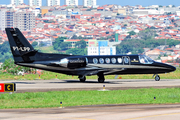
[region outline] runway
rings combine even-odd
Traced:
[[[103,88],[103,85],[105,85],[105,88],[111,90],[120,90],[129,89],[148,88],[152,88],[150,87],[157,88],[163,88],[180,87],[180,80],[178,79],[165,79],[160,81],[156,81],[153,79],[112,79],[114,80],[111,79],[107,80],[106,79],[105,83],[98,83],[97,80],[87,80],[87,81],[83,83],[79,82],[79,80],[4,80],[2,81],[1,79],[0,83],[16,83],[17,93],[20,92],[41,92],[50,91],[75,90],[98,90]]]
[[[51,108],[29,109],[0,109],[0,120],[30,120],[34,119],[43,120],[153,120],[157,120],[161,119],[166,120],[170,120],[168,119],[175,120],[180,119],[180,104],[154,105],[137,105],[131,104],[129,105],[122,104],[118,105],[109,105],[87,106],[76,107],[56,108]],[[124,80],[126,79],[114,79],[112,80],[106,80],[105,83],[98,83],[97,80],[88,80],[84,83],[80,83],[79,80],[1,80],[0,83],[16,83],[17,88],[17,92],[29,92],[50,91],[54,90],[58,91],[67,90],[99,90],[103,88],[104,84],[108,90],[117,90],[145,88],[163,88],[180,87],[180,79],[165,79],[160,81],[156,81],[153,79],[143,79],[139,80],[135,79],[134,80],[130,79]]]

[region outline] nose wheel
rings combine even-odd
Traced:
[[[158,75],[155,76],[155,81],[160,81],[160,76]]]

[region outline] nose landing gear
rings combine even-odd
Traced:
[[[160,81],[160,76],[158,75],[155,76],[155,81]]]

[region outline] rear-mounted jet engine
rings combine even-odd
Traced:
[[[73,69],[77,68],[86,67],[86,66],[88,63],[88,59],[85,57],[78,57],[80,58],[76,57],[71,57],[67,58],[61,59],[59,63],[58,64],[63,67],[70,68],[68,69]]]

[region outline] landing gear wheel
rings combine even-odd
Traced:
[[[98,82],[100,83],[104,83],[104,79],[100,78],[98,78]]]
[[[98,80],[99,83],[104,83],[105,79],[103,74],[99,74],[98,77],[99,77]]]
[[[80,83],[81,82],[85,82],[86,81],[86,77],[84,76],[79,76]]]
[[[158,75],[155,76],[155,81],[160,81],[160,76]]]

